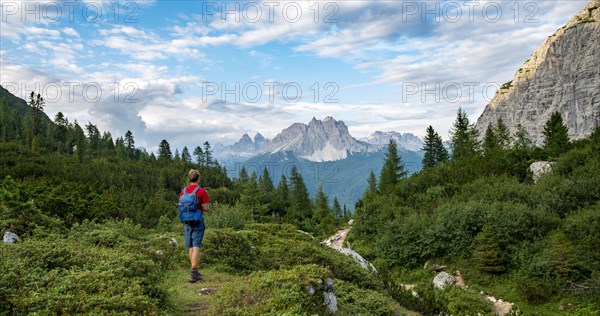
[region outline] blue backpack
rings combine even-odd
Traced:
[[[193,224],[201,222],[203,219],[203,215],[199,207],[198,203],[197,192],[200,188],[198,185],[193,191],[193,192],[188,194],[186,188],[183,189],[183,195],[180,197],[178,206],[180,222],[184,223]]]

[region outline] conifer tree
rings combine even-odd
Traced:
[[[191,163],[191,156],[187,147],[188,146],[184,146],[183,150],[182,148],[181,159],[186,163]]]
[[[487,156],[491,155],[495,153],[499,150],[500,146],[495,132],[494,129],[491,125],[488,125],[484,137],[483,145],[484,153]]]
[[[373,170],[371,170],[368,180],[368,185],[367,192],[376,193],[380,192],[379,191],[378,188],[377,179]]]
[[[205,156],[203,151],[201,147],[199,146],[197,146],[194,150],[193,154],[194,154],[197,163],[202,166],[203,165],[205,164]]]
[[[462,108],[459,108],[456,119],[450,132],[451,133],[452,149],[452,155],[453,159],[459,159],[459,158],[472,156],[478,153],[478,147],[479,147],[477,130],[474,127],[470,122],[466,113]]]
[[[496,123],[495,131],[495,135],[499,146],[502,149],[508,149],[512,141],[510,133],[507,126],[505,124],[501,118],[499,118]]]
[[[379,190],[382,192],[389,192],[393,189],[400,179],[406,176],[406,172],[402,163],[401,158],[398,153],[396,143],[392,138],[387,147],[388,150],[386,154],[386,158],[380,175]]]
[[[212,166],[213,163],[212,152],[210,144],[208,141],[205,141],[204,144],[204,160],[205,166],[209,167]]]
[[[476,265],[481,271],[489,273],[497,274],[505,272],[506,268],[505,269],[506,260],[503,253],[494,237],[492,229],[489,225],[485,225],[480,233],[476,237],[476,247],[474,251],[473,258]]]
[[[180,161],[181,159],[181,157],[177,148],[175,150],[174,156],[174,160],[176,161]]]
[[[163,139],[160,143],[159,145],[158,154],[158,160],[167,161],[173,160],[172,159],[172,153],[170,147],[170,146],[167,140]]]
[[[298,223],[302,220],[306,218],[310,218],[312,211],[312,207],[310,197],[307,188],[303,179],[296,166],[293,166],[290,173],[290,209],[287,216],[290,216],[293,223]]]
[[[315,199],[315,204],[314,221],[317,225],[319,230],[322,235],[327,235],[332,232],[335,226],[335,220],[334,215],[329,207],[328,196],[324,193],[322,184],[319,185]]]
[[[335,218],[338,221],[342,220],[343,216],[343,211],[340,203],[337,197],[334,197],[332,210]]]
[[[518,124],[517,128],[517,132],[515,136],[515,141],[513,145],[513,149],[519,150],[523,150],[530,149],[532,146],[532,142],[528,133],[525,129],[521,124]]]
[[[262,191],[268,194],[272,193],[273,192],[275,188],[272,180],[267,168],[265,167],[263,170],[262,174],[259,179],[259,186]]]
[[[554,112],[549,119],[546,124],[543,131],[544,138],[544,148],[548,154],[552,157],[557,157],[561,154],[565,152],[569,147],[569,142],[568,129],[564,123],[561,114],[558,112]]]
[[[422,161],[423,168],[428,168],[436,166],[443,162],[446,162],[448,159],[448,153],[446,149],[443,144],[442,140],[438,133],[434,130],[432,126],[429,126],[426,131],[426,135],[424,141],[424,147],[422,148],[424,152],[424,157]]]

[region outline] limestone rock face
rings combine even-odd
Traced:
[[[502,119],[512,133],[516,133],[518,124],[522,124],[536,145],[541,145],[543,141],[543,127],[554,111],[562,113],[563,119],[569,130],[570,139],[578,139],[588,137],[600,123],[600,0],[592,0],[584,9],[554,34],[550,36],[517,72],[513,80],[500,88],[477,121],[476,127],[483,136],[489,124],[495,124],[498,119]]]

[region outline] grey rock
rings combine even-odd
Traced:
[[[437,288],[441,290],[443,290],[448,286],[454,284],[454,280],[455,281],[453,276],[445,272],[439,272],[441,273],[437,274],[433,281],[433,285]]]
[[[330,291],[328,291],[323,293],[324,299],[324,304],[326,307],[328,312],[332,313],[336,313],[338,308],[337,307],[337,300],[334,292]]]
[[[556,163],[552,162],[542,161],[537,161],[539,162],[535,162],[530,165],[529,169],[532,173],[532,177],[534,182],[537,182],[543,175],[548,173],[552,171]]]
[[[363,268],[365,269],[369,269],[372,273],[377,273],[377,269],[369,262],[356,252],[355,251],[348,248],[341,248],[339,251],[343,254],[349,257]]]
[[[174,238],[172,237],[170,241],[169,240],[169,245],[171,245],[175,247],[178,247],[179,246],[178,241]]]
[[[3,242],[7,244],[13,244],[19,241],[20,239],[18,235],[14,233],[8,231],[4,234],[3,238]]]
[[[518,123],[522,125],[529,134],[535,145],[543,144],[543,127],[554,111],[560,112],[568,128],[570,139],[578,139],[588,137],[600,123],[600,0],[592,0],[583,10],[547,39],[531,56],[517,72],[512,81],[498,90],[477,121],[476,126],[482,138],[489,124],[495,125],[498,119],[502,119],[513,135],[517,132]]]

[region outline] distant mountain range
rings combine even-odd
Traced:
[[[253,139],[246,133],[238,141],[232,145],[215,144],[213,155],[220,162],[225,164],[230,173],[237,174],[243,165],[249,173],[255,172],[260,175],[264,167],[268,169],[273,180],[277,184],[282,174],[288,176],[292,166],[296,166],[302,175],[309,191],[312,195],[316,193],[318,186],[322,184],[326,193],[330,196],[330,203],[335,196],[350,209],[354,209],[354,204],[362,195],[367,186],[367,179],[371,171],[379,175],[390,139],[395,139],[406,169],[410,174],[419,171],[421,167],[423,141],[418,137],[410,133],[388,132],[377,131],[365,138],[357,139],[351,136],[345,123],[329,116],[321,120],[314,118],[307,124],[295,123],[284,129],[271,140],[265,138],[258,132]]]
[[[283,130],[272,140],[266,139],[259,132],[254,136],[254,140],[247,134],[243,135],[240,140],[232,145],[215,144],[213,154],[220,162],[229,163],[242,162],[255,156],[285,152],[292,152],[296,157],[315,162],[337,161],[345,159],[352,155],[360,153],[370,153],[379,151],[385,148],[391,139],[395,140],[400,150],[419,152],[423,146],[423,140],[410,133],[387,132],[377,131],[370,135],[359,140],[351,136],[344,122],[335,120],[330,115],[321,120],[313,119],[307,124],[295,123]]]

